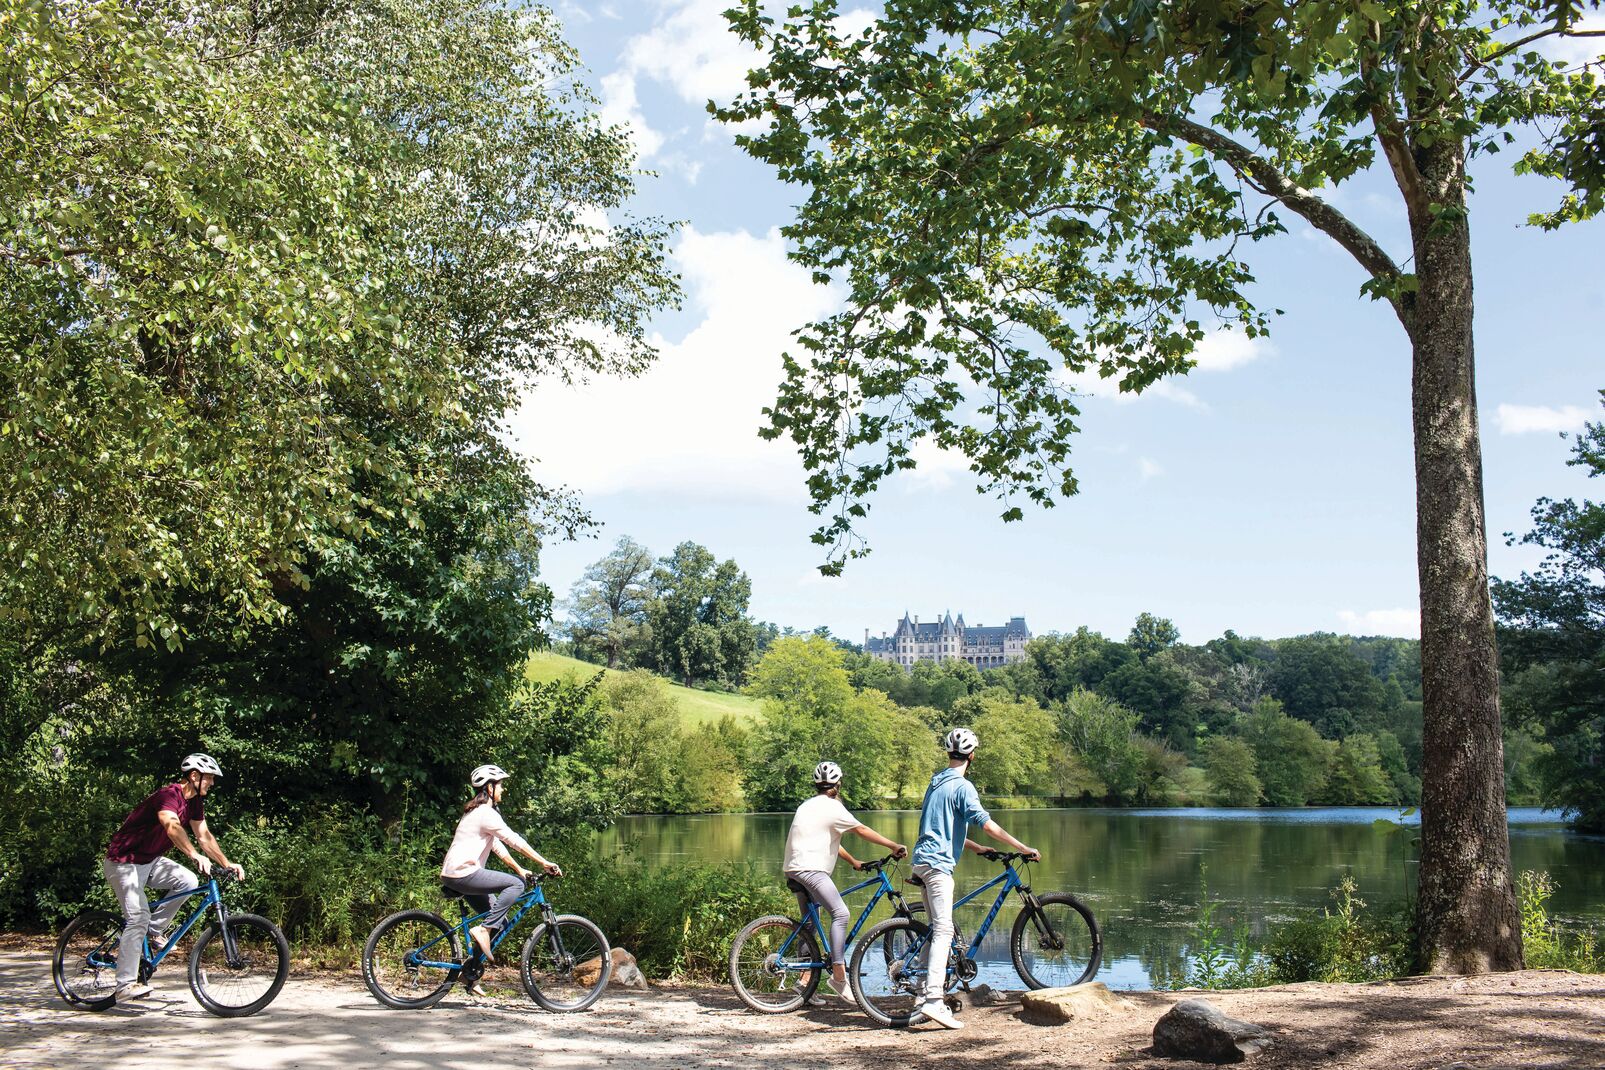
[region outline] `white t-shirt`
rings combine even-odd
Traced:
[[[825,794],[819,794],[801,804],[796,812],[786,840],[783,872],[820,871],[828,873],[832,871],[837,860],[842,833],[858,827],[860,823],[838,799]]]
[[[467,876],[484,866],[494,842],[498,840],[516,849],[528,850],[528,843],[510,828],[494,806],[484,803],[462,817],[442,865],[441,876],[447,878],[458,878]]]

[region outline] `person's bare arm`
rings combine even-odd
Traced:
[[[203,876],[210,874],[210,863],[192,843],[178,816],[170,811],[162,810],[157,812],[157,819],[173,844],[184,858],[197,866]]]
[[[874,844],[888,848],[899,858],[906,856],[907,852],[906,846],[896,842],[880,834],[867,826],[861,824],[852,830],[857,835]],[[851,856],[847,855],[844,847],[842,856],[851,860]]]
[[[1040,861],[1040,852],[1026,845],[1011,835],[993,820],[988,820],[983,827],[983,831],[992,838],[1008,845],[1027,856],[1028,861]]]
[[[224,867],[233,871],[237,879],[244,880],[243,866],[230,861],[211,832],[204,818],[191,822],[191,828],[200,847],[209,857]]]
[[[494,854],[522,878],[526,878],[531,872],[517,862],[504,844],[499,840],[492,840],[492,850]]]

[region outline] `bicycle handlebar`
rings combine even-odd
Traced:
[[[879,859],[860,862],[855,869],[861,872],[867,872],[882,869],[894,861],[898,860],[898,855],[894,852]]]
[[[990,861],[1007,863],[1019,859],[1029,861],[1034,861],[1025,852],[1005,852],[988,849],[978,852],[980,856]],[[1040,860],[1040,853],[1036,858]]]

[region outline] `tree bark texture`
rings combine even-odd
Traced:
[[[1422,967],[1433,973],[1476,973],[1520,969],[1523,965],[1520,925],[1513,890],[1506,811],[1497,656],[1489,588],[1480,442],[1474,384],[1473,292],[1469,230],[1464,219],[1435,223],[1430,211],[1412,211],[1411,225],[1419,289],[1412,304],[1413,402],[1424,712],[1421,862],[1419,872],[1419,949]],[[1415,154],[1433,201],[1452,210],[1464,208],[1464,149],[1451,137]]]

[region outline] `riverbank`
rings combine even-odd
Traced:
[[[259,1016],[237,1020],[214,1019],[194,1004],[180,971],[157,976],[155,999],[97,1014],[73,1010],[54,997],[47,957],[34,951],[0,951],[0,1040],[6,1065],[21,1070],[113,1060],[127,1070],[189,1064],[233,1070],[318,1070],[356,1066],[480,1070],[483,1066],[701,1068],[859,1067],[879,1061],[982,1068],[1119,1066],[1184,1070],[1194,1065],[1148,1055],[1152,1024],[1187,992],[1124,992],[1131,1009],[1059,1027],[1030,1024],[1015,1000],[965,1012],[966,1029],[954,1034],[927,1024],[909,1033],[875,1028],[852,1006],[838,1005],[773,1018],[751,1014],[724,987],[662,986],[645,993],[615,991],[589,1013],[556,1016],[538,1011],[513,987],[511,972],[486,1001],[455,994],[428,1012],[396,1012],[376,1005],[356,977],[292,977],[276,1002]],[[1275,1033],[1277,1045],[1250,1065],[1265,1070],[1318,1066],[1336,1070],[1433,1070],[1457,1063],[1488,1070],[1505,1067],[1567,1068],[1605,1065],[1605,978],[1555,970],[1477,978],[1418,978],[1365,985],[1302,985],[1205,995],[1228,1014],[1260,1023]]]

